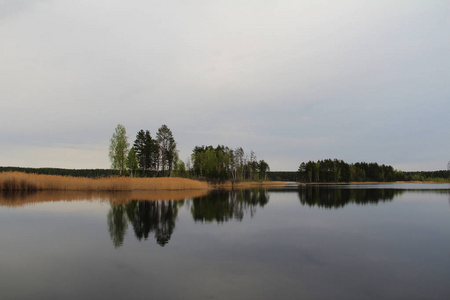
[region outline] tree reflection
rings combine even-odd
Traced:
[[[243,220],[245,213],[249,213],[252,218],[255,213],[257,207],[264,207],[269,201],[269,195],[267,190],[259,189],[255,189],[253,190],[240,190],[227,192],[221,191],[213,192],[205,196],[194,198],[191,208],[191,213],[195,221],[206,222],[211,222],[215,221],[221,223],[234,219],[239,221]]]
[[[356,189],[334,188],[327,188],[316,186],[299,187],[298,194],[299,200],[304,205],[321,207],[330,209],[335,208],[340,208],[352,203],[361,205],[374,204],[381,202],[392,201],[395,196],[402,194],[405,190],[391,189]]]
[[[153,231],[157,243],[162,246],[166,245],[170,239],[175,227],[175,223],[178,213],[178,206],[173,200],[163,201],[140,201],[134,200],[129,203],[124,205],[112,206],[108,214],[108,222],[111,238],[116,248],[122,245],[128,222],[132,225],[135,235],[138,240],[147,240],[150,235]]]
[[[113,243],[116,248],[122,246],[127,228],[128,227],[127,220],[125,213],[125,205],[119,205],[115,206],[111,205],[111,207],[108,213],[107,218],[110,236]]]

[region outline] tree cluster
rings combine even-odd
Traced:
[[[118,171],[120,175],[124,175],[128,172],[132,176],[138,173],[142,176],[171,176],[175,165],[178,159],[178,154],[174,137],[171,130],[165,124],[160,127],[156,134],[156,139],[152,138],[149,130],[141,130],[137,133],[135,141],[131,149],[128,140],[125,127],[119,123],[116,128],[114,133],[111,139],[109,155],[111,163],[111,168]]]
[[[325,160],[303,162],[299,165],[298,172],[299,181],[304,182],[355,182],[373,181],[376,182],[390,182],[404,179],[403,178],[403,174],[392,167],[392,166],[383,164],[360,162],[353,164],[349,164],[341,160],[333,159],[335,160],[325,159]]]
[[[193,150],[191,157],[192,166],[191,173],[194,177],[200,178],[204,178],[208,180],[217,180],[221,181],[228,180],[266,180],[269,169],[269,165],[263,160],[257,160],[255,153],[251,151],[250,156],[246,155],[244,151],[241,147],[234,149],[219,144],[215,149],[213,146],[196,146]]]

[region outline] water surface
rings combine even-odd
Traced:
[[[447,299],[450,294],[450,224],[449,185],[407,185],[334,186],[291,187],[287,189],[253,190],[191,194],[184,199],[177,194],[157,195],[74,193],[3,194],[0,198],[0,299],[118,299],[122,298],[137,299],[157,298],[162,299],[425,299]]]

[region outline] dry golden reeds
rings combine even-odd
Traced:
[[[97,179],[73,177],[68,177],[53,175],[45,175],[29,174],[18,172],[4,172],[0,174],[0,190],[7,191],[26,191],[49,190],[84,191],[122,191],[145,190],[190,190],[209,189],[208,183],[182,178],[136,178],[114,177]]]

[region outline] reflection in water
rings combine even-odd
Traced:
[[[122,205],[112,205],[108,213],[108,223],[111,240],[116,248],[122,246],[125,234],[128,227],[128,221],[132,226],[136,237],[140,240],[147,240],[151,232],[154,233],[157,243],[162,246],[166,245],[169,241],[175,227],[175,223],[178,213],[178,205],[183,205],[184,201],[176,202],[172,200],[160,201],[140,201],[134,200],[129,203]]]
[[[249,213],[252,218],[255,213],[257,206],[264,207],[269,201],[269,194],[267,190],[263,189],[249,189],[245,190],[238,190],[227,192],[213,192],[205,196],[194,198],[191,208],[191,213],[195,221],[206,222],[211,222],[215,221],[221,223],[234,219],[241,221],[243,218],[245,213]]]
[[[126,233],[132,228],[135,236],[139,241],[146,240],[153,235],[159,245],[164,246],[169,242],[175,228],[179,208],[186,204],[195,222],[213,222],[222,223],[234,220],[242,221],[246,215],[254,216],[258,207],[264,207],[269,201],[269,191],[264,189],[249,189],[245,190],[223,191],[213,191],[209,193],[202,191],[191,191],[183,192],[179,191],[150,193],[132,192],[101,193],[91,192],[73,192],[61,191],[0,193],[0,206],[15,207],[44,202],[84,200],[106,202],[111,205],[107,214],[108,231],[113,245],[117,248],[123,245]],[[350,188],[315,186],[294,188],[302,205],[326,208],[341,208],[351,203],[364,205],[390,201],[409,189],[377,188]],[[434,193],[447,193],[450,198],[449,190],[444,189],[440,190],[433,190]],[[416,193],[428,193],[432,190],[410,190]],[[282,189],[283,190],[271,190],[272,193],[294,191]],[[176,199],[190,199],[185,201]]]
[[[128,227],[127,221],[125,213],[125,209],[124,205],[119,205],[117,206],[112,206],[108,213],[107,218],[109,231],[111,239],[115,247],[120,247],[123,243],[126,231]]]
[[[178,208],[184,205],[186,201],[174,201],[170,200],[162,201],[140,201],[134,200],[128,203],[116,205],[112,204],[108,214],[108,223],[111,240],[116,248],[123,245],[124,237],[129,223],[130,223],[138,240],[147,240],[152,232],[158,244],[162,246],[166,245],[169,241],[174,230],[178,213]],[[243,190],[228,192],[212,192],[205,196],[193,198],[190,207],[192,215],[195,221],[208,222],[216,221],[220,223],[235,219],[240,221],[244,218],[244,214],[248,213],[253,217],[256,211],[257,206],[262,207],[268,203],[269,197],[267,190],[256,190]]]
[[[0,206],[7,206],[12,207],[23,206],[37,203],[46,202],[75,201],[79,200],[88,201],[105,202],[117,205],[127,204],[133,200],[183,200],[187,198],[193,198],[208,194],[208,190],[175,190],[173,191],[160,190],[156,191],[119,191],[115,192],[89,191],[33,191],[29,192],[19,191],[10,192],[6,191],[0,191]]]
[[[353,203],[362,205],[375,204],[382,202],[392,201],[394,197],[402,194],[406,190],[392,189],[354,189],[332,188],[327,188],[316,186],[309,186],[305,187],[298,188],[298,196],[300,201],[303,205],[314,206],[331,209],[334,208],[341,208],[348,204]]]
[[[37,191],[33,190],[22,190],[14,191],[6,190],[2,190],[0,194],[0,204],[4,206],[13,206],[17,205],[18,202],[23,202],[32,197],[33,197],[33,195],[37,194]]]

